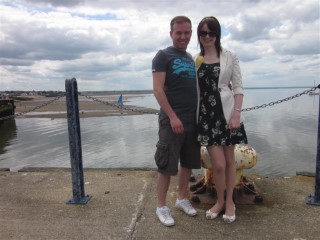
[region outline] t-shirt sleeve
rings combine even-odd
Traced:
[[[165,53],[161,50],[160,51],[159,50],[153,59],[152,62],[152,72],[166,72],[167,64],[166,57]]]

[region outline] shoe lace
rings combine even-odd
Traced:
[[[187,200],[183,200],[182,202],[181,200],[181,205],[184,207],[188,209],[191,209],[192,207],[191,203]]]
[[[169,208],[164,208],[166,209],[162,209],[161,212],[164,218],[166,219],[171,217],[170,210]]]

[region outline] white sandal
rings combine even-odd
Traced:
[[[218,217],[218,216],[223,210],[222,208],[218,213],[212,212],[210,209],[206,211],[206,218],[210,220],[212,220]]]
[[[224,213],[223,218],[224,222],[227,223],[231,223],[235,221],[236,219],[236,215],[235,214],[231,216],[225,215]],[[235,205],[234,208],[236,211]]]

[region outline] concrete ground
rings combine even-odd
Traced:
[[[172,227],[166,227],[161,224],[155,215],[156,195],[156,171],[130,170],[85,169],[84,173],[85,191],[91,198],[86,205],[65,204],[72,198],[72,186],[70,169],[24,169],[18,172],[0,171],[0,240],[7,240],[38,240],[107,239],[237,239],[279,239],[284,240],[319,239],[320,233],[320,206],[308,205],[305,199],[309,194],[314,194],[315,177],[296,176],[291,178],[267,178],[255,176],[246,176],[257,188],[263,199],[262,204],[238,204],[236,212],[237,220],[232,224],[225,224],[221,217],[210,221],[205,219],[205,212],[210,206],[203,204],[193,204],[198,211],[198,216],[190,217],[173,207],[176,198],[177,186],[177,176],[172,179],[168,195],[168,204],[176,221],[176,225]]]

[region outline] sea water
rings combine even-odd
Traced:
[[[319,96],[305,94],[299,97],[268,106],[269,102],[275,102],[297,94],[307,90],[301,88],[287,89],[245,89],[243,108],[248,109],[257,105],[258,109],[242,112],[243,119],[247,133],[249,145],[257,151],[258,157],[257,165],[244,172],[258,174],[264,176],[290,176],[295,175],[297,171],[315,172],[317,145],[318,113],[319,109]],[[83,166],[95,168],[155,168],[154,157],[155,147],[157,140],[158,129],[157,114],[145,114],[145,115],[80,118]],[[67,119],[33,118],[18,118],[0,125],[0,168],[9,168],[14,171],[24,167],[70,167],[70,158]],[[145,94],[130,98],[124,104],[160,109],[152,94]],[[264,104],[268,105],[265,107],[258,107]]]

